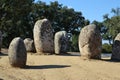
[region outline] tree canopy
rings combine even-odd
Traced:
[[[79,34],[81,28],[86,25],[89,24],[89,21],[85,19],[82,15],[82,12],[75,11],[73,8],[68,8],[67,6],[63,6],[63,5],[58,3],[57,1],[53,2],[50,2],[50,4],[46,4],[46,3],[41,1],[35,2],[33,1],[35,0],[26,0],[22,1],[18,0],[1,0],[0,7],[0,30],[2,31],[3,35],[3,45],[6,47],[8,47],[11,40],[15,37],[19,36],[23,38],[24,38],[28,37],[33,38],[33,29],[34,25],[37,20],[45,18],[49,19],[52,25],[54,33],[58,32],[56,31],[64,30],[68,32],[68,33],[75,34]]]
[[[9,45],[9,44],[14,37],[22,37],[23,39],[29,37],[29,38],[33,38],[33,29],[34,25],[37,20],[47,18],[51,23],[53,30],[54,34],[59,31],[64,30],[73,35],[72,40],[72,42],[70,42],[71,49],[75,50],[73,51],[78,51],[78,36],[80,32],[81,28],[91,23],[90,22],[90,21],[85,19],[85,18],[80,11],[76,11],[72,8],[68,8],[68,7],[58,3],[57,1],[51,2],[49,3],[51,4],[46,4],[46,3],[39,0],[38,2],[34,2],[34,0],[22,0],[24,1],[16,0],[1,0],[0,5],[0,30],[2,31],[3,35],[3,47],[8,47]],[[104,40],[109,40],[110,44],[112,44],[111,42],[113,41],[115,37],[120,31],[120,8],[115,8],[117,9],[111,9],[111,12],[115,14],[111,17],[110,18],[108,13],[103,16],[104,20],[103,22],[93,21],[92,23],[96,24],[96,25],[99,29]]]
[[[112,9],[111,12],[115,14],[110,18],[109,19],[109,15],[107,14],[103,16],[104,18],[103,25],[104,23],[104,25],[107,29],[107,31],[105,35],[104,34],[104,38],[109,40],[110,43],[113,42],[113,41],[116,36],[120,31],[120,8],[115,8],[117,9]]]
[[[99,29],[101,33],[103,41],[104,40],[108,40],[110,45],[111,44],[114,42],[114,39],[116,36],[120,31],[120,8],[115,8],[117,9],[111,9],[111,11],[114,15],[111,17],[109,17],[109,14],[107,14],[103,15],[104,20],[102,21],[104,22],[99,22],[95,20],[96,21],[91,22],[94,24],[96,24],[96,25]]]
[[[2,31],[3,35],[3,42],[4,46],[8,46],[10,42],[13,38],[17,36],[24,37],[29,35],[31,36],[33,35],[27,32],[32,31],[31,29],[32,29],[29,23],[29,17],[28,17],[31,10],[31,5],[33,4],[33,0],[22,0],[24,1],[16,0],[1,0],[0,7],[0,30]]]

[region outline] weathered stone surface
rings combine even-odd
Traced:
[[[112,53],[111,60],[119,60],[120,62],[120,32],[115,38],[114,40]]]
[[[46,19],[42,19],[44,20],[39,20],[36,22],[33,30],[34,34],[34,41],[36,50],[38,54],[42,54],[53,53],[54,51],[54,45],[53,36],[53,32],[50,22]]]
[[[20,67],[21,68],[26,66],[27,54],[25,46],[23,40],[19,37],[15,38],[11,41],[11,42],[9,46],[8,54],[9,58],[9,63],[10,61],[11,66],[16,67]]]
[[[67,45],[68,41],[67,32],[65,31],[60,31],[56,33],[54,39],[54,43],[55,49],[54,47],[55,51],[55,54],[59,54],[66,53],[67,49]]]
[[[0,30],[0,50],[1,52],[2,44],[2,32]]]
[[[81,56],[87,58],[88,59],[92,58],[95,59],[99,59],[100,57],[101,50],[102,40],[100,33],[96,26],[97,25],[92,24],[91,25],[85,26],[81,31],[79,37],[79,48]]]
[[[27,52],[35,52],[36,50],[35,51],[34,41],[30,38],[26,38],[25,40],[24,38],[24,42]]]

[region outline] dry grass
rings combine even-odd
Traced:
[[[82,60],[79,55],[75,55],[78,53],[72,53],[72,55],[38,55],[34,55],[28,54],[27,59],[27,67],[25,69],[13,68],[9,65],[9,62],[7,54],[4,54],[0,55],[0,80],[120,80],[120,62],[112,62],[107,59],[101,60]],[[2,52],[5,53],[5,52],[7,53],[7,51],[6,49],[2,49]]]

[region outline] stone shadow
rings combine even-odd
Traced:
[[[40,65],[36,66],[28,66],[30,65],[26,66],[25,70],[26,69],[50,69],[57,68],[61,68],[72,67],[69,65],[44,65],[38,66]]]
[[[3,80],[1,77],[0,80]]]
[[[55,55],[64,56],[80,56],[80,53],[68,52],[64,53],[57,54]]]

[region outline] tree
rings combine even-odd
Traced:
[[[113,14],[114,12],[114,16],[120,16],[120,8],[119,7],[115,9],[113,7],[111,11]]]
[[[86,25],[87,25],[91,22],[89,20],[85,20],[85,18],[83,17],[81,12],[76,11],[72,8],[68,8],[67,6],[63,6],[63,5],[58,3],[57,1],[53,2],[50,2],[50,3],[48,6],[45,2],[39,1],[33,5],[32,8],[33,8],[32,11],[31,16],[33,21],[31,21],[35,23],[36,20],[45,18],[49,19],[51,23],[53,28],[54,34],[59,31],[64,30],[71,34],[72,36],[73,34],[71,45],[72,46],[75,48],[71,50],[73,51],[78,51],[78,36],[80,32],[80,29]]]
[[[106,28],[104,26],[102,22],[99,22],[95,20],[91,23],[94,24],[95,24],[101,33],[102,34],[106,32]]]
[[[70,33],[74,34],[78,34],[80,30],[78,30],[86,24],[84,23],[88,23],[87,22],[84,17],[83,17],[81,12],[74,11],[74,9],[70,8],[66,7],[68,6],[63,6],[63,5],[58,3],[57,1],[53,2],[51,2],[48,6],[46,3],[39,1],[31,7],[33,7],[32,15],[31,15],[34,21],[33,22],[37,21],[35,20],[46,18],[50,20],[53,28],[54,29],[54,33],[60,31],[60,30],[64,30]]]
[[[109,44],[106,43],[102,45],[102,53],[112,53],[112,46]]]
[[[73,35],[72,36],[72,41],[70,47],[70,51],[80,52],[79,51],[78,43],[78,39],[79,37],[77,36],[80,36],[75,34]]]
[[[120,9],[119,11],[120,8],[115,8],[117,9],[112,9],[112,11],[114,14],[115,15],[110,18],[109,19],[108,14],[104,16],[104,20],[103,23],[105,27],[106,25],[107,30],[106,35],[105,33],[104,37],[109,40],[109,41],[111,45],[111,41],[112,43],[115,37],[120,31]]]
[[[16,0],[1,0],[0,7],[0,14],[1,12],[0,19],[0,30],[4,33],[3,38],[4,36],[3,40],[4,46],[6,46],[8,47],[11,40],[15,37],[19,36],[23,38],[28,37],[33,38],[33,30],[32,32],[35,23],[37,20],[45,18],[49,19],[51,23],[53,28],[54,34],[59,31],[64,30],[73,35],[78,35],[80,31],[81,28],[88,24],[89,24],[89,20],[84,20],[86,19],[82,16],[82,12],[75,11],[73,8],[68,8],[67,6],[63,6],[63,5],[58,3],[57,1],[53,2],[50,2],[50,4],[46,4],[45,2],[39,1],[34,3],[34,1],[32,0],[22,0],[24,1]]]
[[[103,22],[101,22],[94,20],[96,21],[91,22],[97,26],[101,34],[103,40],[109,40],[110,45],[111,43],[111,37],[110,39],[107,33],[108,29],[106,26],[104,26]]]
[[[16,0],[1,0],[0,7],[0,15],[1,13],[0,18],[0,30],[2,31],[3,35],[3,45],[8,47],[11,40],[15,37],[19,36],[23,38],[28,35],[32,35],[33,34],[26,32],[32,29],[31,28],[31,27],[29,23],[29,18],[28,16],[31,10],[31,6],[30,8],[31,4],[32,6],[33,0],[22,0],[24,1]]]

